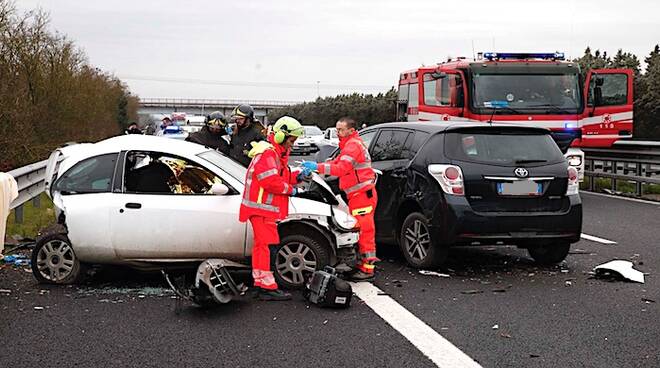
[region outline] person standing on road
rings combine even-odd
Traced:
[[[375,263],[378,259],[376,255],[375,232],[374,213],[377,203],[377,194],[375,188],[376,175],[371,166],[371,160],[366,146],[358,134],[356,129],[358,125],[354,120],[348,117],[343,117],[335,124],[339,141],[340,153],[334,160],[321,164],[311,161],[303,161],[302,166],[310,170],[315,170],[324,175],[339,177],[339,188],[346,193],[351,214],[358,220],[360,228],[360,234],[358,242],[359,253],[357,271],[351,275],[351,279],[357,281],[368,281],[374,278]]]
[[[269,247],[278,245],[280,241],[277,226],[277,221],[286,218],[288,214],[289,201],[288,197],[297,195],[298,191],[295,185],[306,176],[311,174],[311,170],[305,168],[301,171],[291,172],[288,163],[291,148],[296,139],[304,133],[302,126],[297,120],[291,117],[285,116],[276,121],[273,134],[269,134],[267,141],[254,142],[248,156],[252,157],[247,172],[245,182],[245,187],[239,213],[239,221],[244,222],[249,220],[252,226],[254,239],[252,254],[252,274],[258,298],[262,300],[287,300],[291,298],[290,294],[279,289],[270,266],[271,262]]]
[[[217,150],[228,156],[230,147],[228,142],[222,137],[227,135],[227,122],[224,115],[219,111],[215,111],[206,117],[204,126],[200,131],[193,133],[186,137],[186,141],[197,143]]]
[[[242,104],[232,110],[231,121],[237,125],[234,130],[228,130],[231,137],[229,156],[241,164],[246,167],[250,164],[251,159],[247,156],[251,148],[251,142],[263,141],[266,138],[263,133],[263,126],[255,121],[254,114],[254,109],[249,105]]]

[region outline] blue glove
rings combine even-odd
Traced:
[[[226,131],[228,135],[232,135],[233,131],[232,127],[229,125],[228,124],[225,128]]]
[[[308,178],[311,176],[312,172],[309,168],[305,167],[303,167],[301,172],[299,172],[296,178],[298,182],[300,182],[307,178]]]
[[[301,164],[302,167],[310,170],[311,171],[316,171],[318,170],[318,166],[317,162],[311,161],[303,161]]]
[[[291,196],[296,196],[298,194],[298,190],[295,186],[292,191]]]

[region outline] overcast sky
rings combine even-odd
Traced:
[[[249,0],[236,1],[104,0],[17,0],[16,4],[21,11],[40,7],[50,13],[52,28],[65,34],[84,50],[92,64],[116,75],[127,83],[132,92],[142,97],[159,97],[291,100],[298,101],[356,91],[369,93],[384,91],[396,83],[399,72],[424,64],[433,64],[452,56],[472,56],[473,51],[565,51],[569,57],[580,56],[587,45],[614,54],[618,48],[634,53],[642,60],[660,40],[660,2],[636,0],[621,1],[601,0],[440,1],[388,0],[335,1]]]

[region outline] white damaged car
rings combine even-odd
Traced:
[[[125,135],[90,144],[77,144],[57,149],[50,157],[46,173],[46,192],[52,197],[56,212],[57,224],[43,231],[38,238],[32,256],[32,272],[39,282],[63,284],[77,282],[88,264],[120,264],[145,269],[165,269],[189,265],[194,268],[204,259],[219,258],[249,264],[253,242],[251,225],[237,221],[247,169],[218,152],[197,144],[142,135]],[[312,272],[325,266],[350,261],[355,258],[358,235],[355,218],[349,215],[347,207],[340,197],[334,195],[322,179],[315,175],[312,181],[305,183],[306,191],[290,200],[290,215],[278,225],[282,244],[275,250],[273,269],[278,282],[286,287],[301,287]]]

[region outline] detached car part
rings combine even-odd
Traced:
[[[199,306],[206,306],[212,303],[226,304],[231,301],[234,297],[242,295],[247,291],[247,287],[242,283],[236,283],[229,272],[229,268],[247,269],[247,266],[231,261],[223,259],[207,259],[200,264],[197,270],[194,283],[190,286],[178,287],[172,282],[168,274],[163,270],[162,272],[168,284],[177,295],[182,298],[190,301]]]

